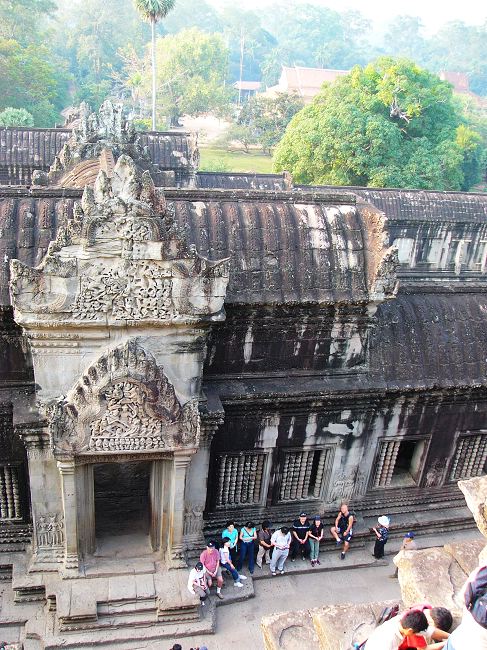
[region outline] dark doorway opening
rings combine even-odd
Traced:
[[[406,486],[415,485],[419,482],[422,461],[425,445],[425,441],[411,440],[401,440],[391,480],[391,485],[398,486]]]
[[[150,476],[151,462],[102,463],[94,466],[95,533],[97,550],[96,555],[124,557],[133,557],[150,552],[149,532],[150,522]]]

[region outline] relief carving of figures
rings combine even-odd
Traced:
[[[363,492],[365,484],[365,477],[358,467],[354,467],[347,472],[342,471],[337,474],[332,486],[329,500],[331,501],[346,500],[344,501],[351,500],[355,494],[360,494]]]
[[[148,395],[143,386],[126,381],[112,385],[105,393],[106,411],[102,418],[95,420],[91,425],[90,449],[99,450],[163,449],[166,445],[164,438],[167,421],[155,418],[146,412],[145,406],[147,402]]]
[[[62,515],[55,513],[57,514],[47,514],[39,516],[36,525],[36,529],[37,543],[38,547],[52,548],[62,546],[64,542],[64,527]]]
[[[184,528],[184,534],[189,536],[190,535],[198,535],[202,533],[203,525],[203,510],[195,509],[190,506],[185,507]]]
[[[445,471],[447,465],[445,461],[438,460],[433,461],[434,462],[426,472],[426,476],[425,483],[426,487],[432,487],[437,486],[442,484],[444,479]]]
[[[173,386],[156,363],[154,357],[135,342],[131,341],[104,354],[91,366],[63,400],[52,405],[46,412],[50,425],[51,444],[56,453],[72,455],[88,451],[109,452],[174,449],[184,446],[197,446],[199,439],[200,421],[198,405],[196,399],[180,406]]]
[[[175,315],[171,295],[172,284],[163,268],[159,271],[143,263],[129,263],[127,267],[105,271],[101,270],[98,277],[81,277],[80,288],[72,313],[75,318],[90,320],[97,319],[100,315],[109,313],[116,319],[122,320],[127,319],[131,320],[152,319],[164,320]]]

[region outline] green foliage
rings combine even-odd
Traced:
[[[278,55],[283,65],[300,65],[314,67],[325,67],[347,69],[355,64],[367,61],[366,49],[370,47],[365,38],[370,30],[370,23],[359,12],[338,12],[323,6],[307,2],[299,2],[287,3],[277,2],[265,10],[263,23],[276,38],[279,44]]]
[[[65,81],[67,77],[62,77],[63,65],[52,60],[52,55],[46,47],[38,45],[29,45],[24,47],[15,40],[0,39],[0,68],[3,72],[0,76],[0,110],[7,107],[23,108],[33,115],[35,126],[52,126],[59,117],[59,111],[65,103],[66,91]]]
[[[204,0],[178,0],[174,9],[167,17],[164,21],[164,30],[168,33],[176,33],[184,29],[195,27],[201,30],[211,33],[222,31],[223,26],[217,11],[209,4]]]
[[[210,111],[222,110],[228,105],[230,98],[230,91],[224,84],[228,59],[228,51],[220,35],[210,35],[193,28],[157,40],[157,62],[158,114],[167,116],[170,124],[175,125],[182,114],[195,115]],[[144,68],[144,86],[147,97],[150,91],[150,68],[148,64]]]
[[[5,127],[15,126],[24,127],[34,127],[34,118],[28,111],[22,108],[18,109],[16,108],[8,107],[0,112],[0,126]]]
[[[480,169],[474,161],[480,161],[482,148],[477,133],[463,124],[464,120],[453,97],[450,85],[409,61],[383,57],[365,67],[355,67],[348,76],[340,78],[334,85],[326,85],[313,102],[294,117],[276,150],[275,167],[277,171],[286,170],[291,172],[297,182],[388,187],[405,187],[444,190],[463,190],[477,182]]]
[[[248,153],[251,146],[257,144],[257,139],[255,131],[251,127],[241,124],[237,124],[233,123],[230,127],[218,141],[216,144],[230,148],[233,142],[239,143],[244,149]]]
[[[46,24],[46,19],[53,14],[56,9],[56,3],[51,0],[0,0],[0,37],[15,40],[24,46],[30,43],[39,43],[44,36]]]
[[[288,124],[292,118],[303,106],[303,101],[299,96],[287,93],[280,93],[274,98],[256,95],[243,105],[238,121],[240,125],[245,126],[252,135],[254,142],[259,143],[263,151],[270,154],[271,150],[281,139]]]
[[[176,0],[134,0],[134,5],[141,16],[148,22],[157,22],[168,15],[169,12],[174,8]]]

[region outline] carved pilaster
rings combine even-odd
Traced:
[[[220,403],[213,405],[214,410],[208,412],[205,408],[201,414],[200,433],[200,443],[197,452],[191,460],[188,476],[186,492],[184,526],[184,549],[199,548],[204,543],[203,526],[203,516],[206,504],[208,476],[211,444],[218,427],[223,423],[224,413]]]
[[[64,515],[65,534],[64,539],[64,560],[65,576],[67,577],[72,574],[78,574],[79,564],[77,518],[77,505],[74,461],[68,460],[66,461],[58,461],[57,464],[61,478],[62,496]]]
[[[184,450],[174,453],[171,492],[171,504],[170,509],[172,513],[172,525],[169,532],[169,544],[167,556],[167,561],[169,568],[179,568],[187,566],[184,557],[184,528],[185,506],[185,495],[187,471],[191,460],[192,451]]]

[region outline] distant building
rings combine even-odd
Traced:
[[[441,80],[449,82],[453,87],[454,92],[461,95],[470,97],[477,105],[487,108],[487,102],[486,98],[480,96],[470,90],[469,82],[469,78],[466,73],[449,71],[440,71],[439,76]]]
[[[318,94],[324,82],[333,83],[338,78],[347,74],[349,71],[345,70],[299,67],[300,66],[289,67],[283,66],[281,76],[277,85],[268,88],[265,94],[269,96],[274,96],[278,93],[296,93],[302,97],[305,103],[310,103],[313,98]]]
[[[237,81],[232,85],[239,92],[239,100],[243,102],[247,101],[259,91],[261,87],[261,82],[257,81],[245,81]]]

